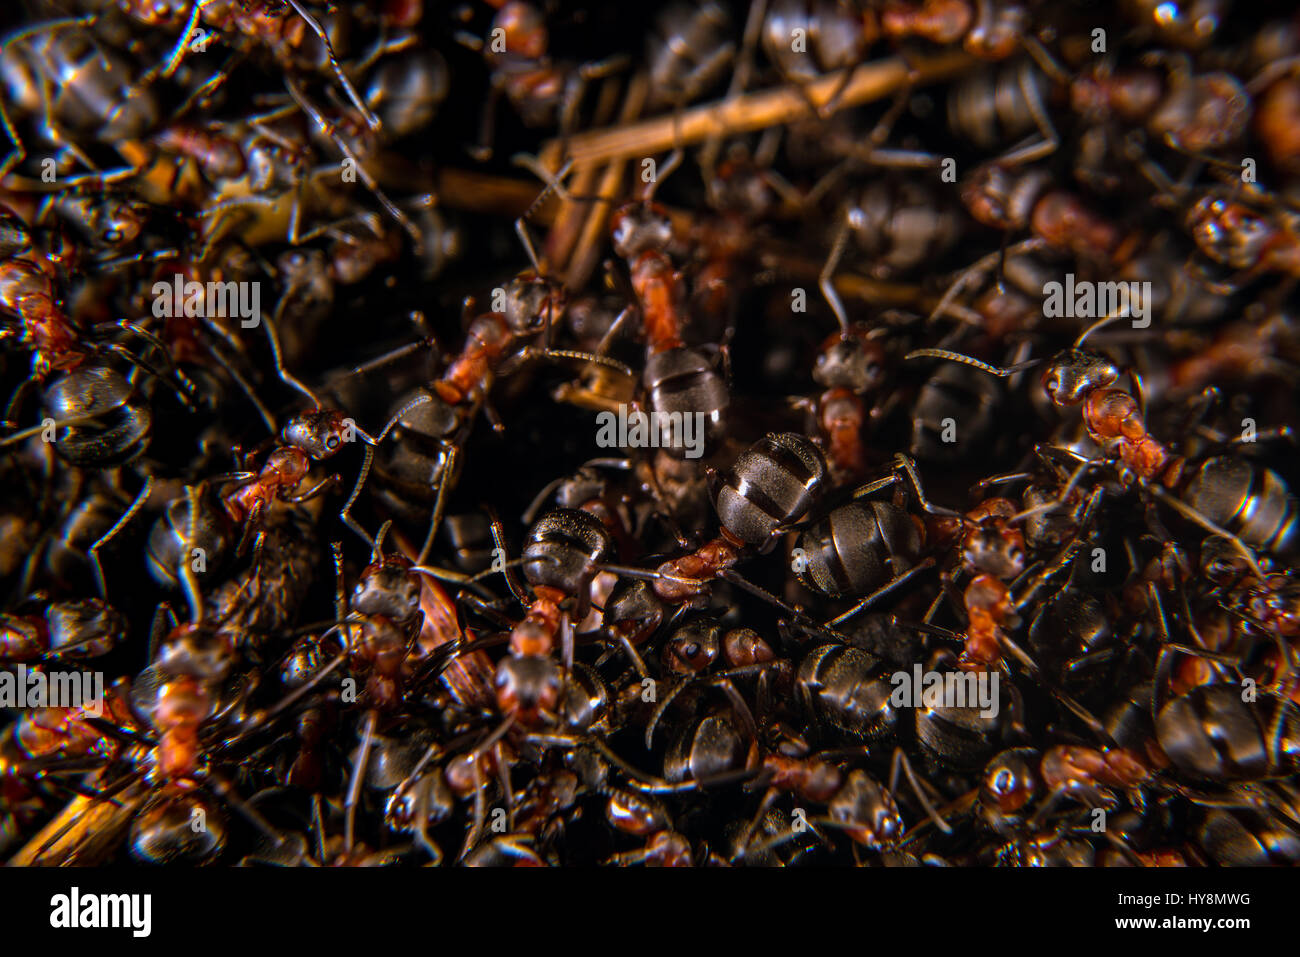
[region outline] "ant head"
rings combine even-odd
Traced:
[[[557,706],[560,700],[561,674],[559,666],[551,655],[528,655],[504,657],[498,666],[494,680],[498,706],[501,712],[512,717],[521,725],[532,728],[547,726],[555,722]]]
[[[1027,25],[1027,12],[1024,6],[1018,3],[979,5],[980,15],[962,41],[966,51],[982,59],[1000,61],[1008,59],[1021,48]]]
[[[963,538],[962,549],[963,562],[968,566],[1003,580],[1013,579],[1023,571],[1025,566],[1025,546],[1022,532],[1018,528],[998,524],[993,526],[981,525],[969,530]]]
[[[1200,572],[1216,586],[1229,586],[1240,581],[1250,573],[1250,568],[1244,557],[1231,540],[1221,535],[1210,535],[1205,538],[1201,545],[1199,560]]]
[[[748,628],[735,628],[726,633],[723,646],[727,662],[734,667],[743,667],[754,664],[772,661],[776,658],[776,654],[766,640],[753,630]]]
[[[32,241],[30,229],[22,218],[8,205],[0,202],[0,259],[5,260],[31,249]]]
[[[124,246],[134,242],[138,238],[146,223],[146,212],[141,204],[123,200],[119,201],[110,199],[100,208],[92,211],[90,227],[101,242],[111,246]]]
[[[319,461],[335,455],[344,443],[350,440],[349,430],[353,427],[340,411],[319,409],[297,416],[286,423],[281,433],[281,441],[285,444],[302,450],[315,460]]]
[[[1198,248],[1216,262],[1241,270],[1257,267],[1265,248],[1275,239],[1277,231],[1274,225],[1242,203],[1233,201],[1221,196],[1208,194],[1198,199],[1187,216],[1187,226]]]
[[[673,239],[673,231],[671,219],[664,208],[652,202],[639,202],[625,205],[613,215],[612,232],[613,242],[616,253],[625,260],[630,260],[647,251],[660,251],[666,249]]]
[[[534,4],[516,0],[501,5],[493,21],[493,32],[500,29],[504,34],[505,48],[510,56],[535,61],[546,55],[549,41],[547,26],[541,11]]]
[[[1157,71],[1145,67],[1109,72],[1100,65],[1073,80],[1070,85],[1071,109],[1095,122],[1104,122],[1116,116],[1126,122],[1140,122],[1155,110],[1165,92],[1163,79]]]
[[[361,574],[360,579],[354,588],[351,602],[352,608],[363,616],[381,616],[400,624],[412,622],[420,610],[421,586],[417,576],[409,572],[409,564],[399,556],[389,556],[369,565]]]
[[[1019,173],[997,163],[987,163],[977,168],[961,188],[962,203],[977,221],[988,227],[1001,230],[1016,230],[1024,227],[1028,222],[1036,201],[1049,183],[1048,174],[1040,169]]]
[[[673,632],[663,650],[663,663],[667,671],[677,674],[690,674],[702,672],[716,660],[721,652],[723,627],[716,619],[700,618],[686,623]]]
[[[1040,786],[1037,768],[1040,758],[1037,751],[1027,748],[1017,748],[1004,751],[996,756],[986,765],[982,778],[979,792],[981,805],[986,808],[995,809],[1002,815],[1012,814],[1024,808],[1033,798]]]
[[[1043,387],[1054,404],[1062,406],[1079,404],[1091,391],[1113,385],[1121,377],[1120,369],[1113,362],[1101,355],[1076,349],[1070,349],[1056,356],[1048,365],[1043,375]]]
[[[847,335],[836,332],[825,341],[815,360],[813,378],[818,384],[828,388],[846,388],[858,394],[866,393],[878,385],[883,375],[885,351],[876,341],[868,338],[866,327],[859,324],[852,327]]]
[[[882,849],[894,847],[903,836],[905,825],[893,795],[865,771],[855,770],[848,775],[841,789],[827,805],[830,817],[844,826],[847,834],[855,843],[870,849]]]
[[[563,315],[567,306],[567,295],[562,284],[537,274],[531,270],[525,270],[504,286],[504,304],[503,313],[510,328],[518,334],[530,334],[544,329],[548,322],[554,323]]]
[[[167,676],[176,676],[180,679],[206,682],[223,680],[231,670],[230,643],[228,636],[208,622],[185,622],[173,629],[159,648],[155,664],[159,672]],[[168,688],[174,682],[170,682],[162,688]]]
[[[1284,638],[1293,638],[1300,635],[1300,583],[1291,574],[1275,573],[1267,576],[1259,586],[1252,590],[1247,606],[1251,616],[1265,625],[1267,629]]]
[[[145,809],[132,822],[129,847],[133,857],[146,863],[159,864],[179,863],[200,864],[212,859],[224,848],[226,841],[226,824],[218,808],[199,792],[189,791],[183,794],[169,796]],[[196,833],[192,823],[201,815],[206,826]]]

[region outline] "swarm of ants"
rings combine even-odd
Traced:
[[[1293,426],[1300,365],[1300,19],[1292,3],[1231,0],[672,0],[633,9],[578,0],[22,0],[4,11],[0,83],[0,859],[19,865],[1227,866],[1300,863],[1300,516]],[[936,694],[898,694],[911,678],[935,677]]]

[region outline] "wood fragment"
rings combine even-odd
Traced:
[[[978,61],[961,51],[948,51],[915,63],[912,70],[897,56],[854,67],[846,82],[842,70],[807,84],[802,89],[789,85],[712,102],[677,114],[661,116],[643,122],[590,131],[564,140],[550,140],[541,152],[541,161],[548,170],[558,170],[566,159],[572,159],[576,167],[608,163],[618,159],[662,153],[677,147],[692,146],[719,135],[732,135],[786,124],[810,116],[810,107],[819,110],[826,108],[829,114],[885,97],[904,87],[912,75],[917,86],[943,81],[969,69]]]

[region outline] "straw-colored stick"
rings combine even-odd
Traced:
[[[591,131],[568,139],[548,141],[540,156],[547,169],[557,170],[567,157],[578,167],[607,163],[620,158],[646,156],[702,142],[711,137],[748,132],[785,124],[812,116],[810,107],[830,113],[882,98],[904,87],[909,81],[909,68],[900,58],[892,57],[855,67],[846,82],[839,71],[807,84],[802,91],[791,85],[717,101],[676,114],[665,115],[639,123]],[[949,51],[913,64],[916,86],[945,80],[968,69],[976,61],[961,51]]]
[[[80,795],[75,797],[36,835],[8,861],[8,866],[94,866],[102,863],[120,842],[135,813],[148,793],[138,784],[116,796],[116,800],[94,799]]]

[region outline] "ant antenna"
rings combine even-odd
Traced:
[[[670,153],[661,170],[657,171],[653,179],[647,184],[642,197],[643,202],[647,204],[651,203],[658,188],[664,180],[674,172],[682,163],[684,154],[681,148],[677,147]]]
[[[375,449],[401,421],[410,410],[433,400],[433,396],[425,392],[404,404],[390,419],[378,436],[372,438],[356,425],[352,426],[362,438],[366,446],[362,465],[359,472],[357,481],[352,492],[340,513],[341,520],[377,552],[383,539],[372,540],[362,527],[352,518],[350,511],[359,496],[373,464]],[[385,533],[391,521],[381,529],[381,536]]]
[[[1127,302],[1120,312],[1111,314],[1098,320],[1083,330],[1074,342],[1073,348],[1078,349],[1091,333],[1109,324],[1122,318],[1126,318],[1131,315]]]
[[[562,181],[573,167],[573,159],[568,160],[553,176],[547,173],[536,159],[521,154],[514,157],[514,162],[537,175],[545,181],[546,185],[522,215],[515,220],[515,231],[524,247],[535,272],[538,276],[542,276],[542,268],[526,224],[527,219],[531,217],[550,195],[553,191],[568,201],[569,195],[562,185]]]
[[[998,377],[1008,377],[1014,374],[1042,363],[1043,359],[1033,359],[1002,368],[964,354],[948,350],[931,348],[924,348],[909,352],[904,357],[904,361],[919,358],[938,358],[961,363]]]
[[[193,558],[198,509],[198,486],[186,486],[186,493],[188,512],[184,543],[185,551],[178,569],[190,609],[192,623],[197,624],[203,620],[204,611],[202,594],[195,576],[191,562]]]
[[[378,131],[383,124],[364,102],[353,84],[341,67],[337,60],[327,34],[318,21],[307,12],[298,0],[286,0],[318,37],[327,56],[332,70],[346,93],[371,130]]]

